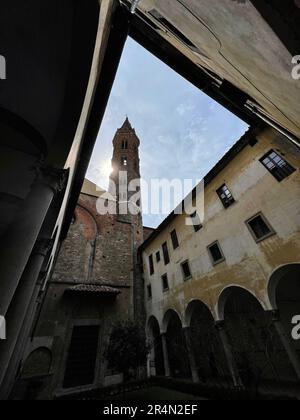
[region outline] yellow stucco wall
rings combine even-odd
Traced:
[[[145,295],[148,318],[153,314],[158,320],[163,331],[163,317],[168,309],[175,309],[185,326],[185,310],[191,300],[200,300],[208,306],[216,319],[220,318],[218,308],[218,301],[223,289],[231,285],[237,285],[245,288],[255,295],[265,309],[272,309],[268,294],[268,285],[270,277],[277,268],[287,264],[300,262],[300,176],[299,172],[300,160],[300,150],[286,140],[272,129],[267,129],[257,136],[258,142],[254,147],[246,146],[216,178],[205,188],[205,213],[203,229],[195,233],[193,227],[185,224],[185,215],[178,215],[164,231],[145,248],[143,255],[145,286],[152,284],[152,300],[148,299],[146,289]],[[269,173],[259,161],[270,149],[274,149],[298,170],[280,183]],[[259,243],[254,240],[245,222],[260,211],[266,217],[276,234]],[[216,193],[217,189],[226,182],[236,201],[231,207],[225,209]],[[223,263],[213,266],[207,248],[211,244],[218,240],[226,259]],[[189,258],[193,279],[184,282],[180,264]],[[171,261],[169,265],[164,264],[161,246],[167,240]],[[173,229],[176,229],[180,245],[178,249],[173,250],[170,234]],[[163,294],[161,277],[168,273],[170,290]],[[148,258],[151,253],[154,257],[155,274],[150,277]],[[161,253],[161,261],[157,263],[154,255],[159,249]]]

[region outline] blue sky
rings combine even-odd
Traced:
[[[247,125],[196,88],[129,38],[126,45],[103,122],[101,127],[87,174],[87,178],[104,188],[108,186],[108,169],[112,155],[112,140],[116,131],[128,116],[141,141],[140,153],[142,178],[149,182],[152,178],[181,179],[192,179],[194,184],[206,174],[220,159],[225,153],[244,133],[248,129]],[[168,214],[152,215],[145,214],[143,219],[146,226],[157,227]]]

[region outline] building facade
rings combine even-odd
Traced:
[[[127,118],[125,123],[117,132],[113,141],[114,150],[112,162],[111,189],[113,181],[116,185],[116,195],[107,193],[88,180],[84,183],[68,235],[61,248],[53,275],[40,296],[40,303],[23,359],[19,375],[19,380],[13,394],[13,398],[50,398],[80,391],[122,382],[122,373],[109,366],[105,359],[105,354],[113,328],[118,322],[143,318],[143,304],[139,296],[143,296],[137,264],[137,249],[152,230],[143,227],[141,212],[131,215],[119,213],[123,204],[129,204],[126,195],[130,182],[140,178],[139,159],[139,140]],[[123,183],[119,188],[119,176],[122,177]],[[124,186],[124,174],[128,182]],[[104,215],[105,207],[108,212]]]
[[[214,384],[224,383],[257,391],[263,389],[271,392],[290,393],[299,392],[300,374],[300,342],[292,339],[293,317],[300,314],[300,179],[299,175],[300,153],[298,148],[272,129],[264,128],[249,131],[223,158],[204,179],[204,218],[200,217],[201,209],[194,203],[197,213],[171,214],[162,224],[143,244],[140,251],[143,259],[147,321],[147,333],[152,346],[148,369],[150,375],[161,375],[192,379],[196,382]]]

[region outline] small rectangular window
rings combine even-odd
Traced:
[[[153,275],[154,273],[154,266],[153,257],[152,253],[149,257],[149,267],[150,275]]]
[[[191,217],[193,224],[194,229],[196,233],[202,229],[203,227],[202,223],[201,222],[199,214],[198,214],[196,210],[190,217]]]
[[[186,261],[185,262],[181,264],[183,274],[184,278],[184,280],[187,280],[191,278],[192,277],[190,268],[189,263],[190,262]]]
[[[158,264],[161,260],[161,255],[159,250],[156,254],[156,260]]]
[[[167,274],[166,274],[162,276],[162,287],[164,292],[168,291],[169,289],[169,285],[168,278]]]
[[[164,260],[165,265],[168,265],[170,263],[170,259],[169,255],[168,246],[166,242],[162,245]]]
[[[149,300],[152,299],[152,289],[151,285],[148,285],[147,288],[147,296]]]
[[[264,216],[260,213],[247,221],[246,223],[250,231],[250,232],[256,241],[257,242],[258,242],[262,241],[275,234],[275,232],[268,222]]]
[[[173,248],[174,250],[178,248],[179,247],[179,243],[177,234],[176,230],[174,230],[171,232],[171,236]]]
[[[285,160],[278,154],[273,150],[272,150],[266,154],[260,161],[267,170],[274,176],[276,180],[280,182],[282,181],[296,171],[297,170],[293,167]]]
[[[217,193],[222,203],[225,208],[229,208],[235,201],[231,193],[226,184],[222,185],[217,191]]]
[[[210,256],[214,265],[218,264],[224,261],[225,259],[225,258],[222,251],[218,241],[216,241],[216,242],[209,246],[208,248]]]

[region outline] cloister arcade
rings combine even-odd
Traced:
[[[170,307],[160,321],[152,315],[148,321],[147,332],[151,346],[150,362],[152,375],[189,379],[196,383],[215,385],[228,385],[245,388],[255,392],[259,389],[281,392],[300,392],[300,341],[292,340],[292,320],[295,315],[300,314],[300,264],[291,264],[277,268],[270,277],[265,302],[259,300],[253,292],[237,285],[227,287],[219,294],[217,307],[215,311],[197,298],[187,304],[182,314]]]

